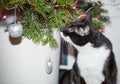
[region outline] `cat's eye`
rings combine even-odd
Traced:
[[[69,32],[73,32],[74,30],[75,29],[71,28],[70,27]]]

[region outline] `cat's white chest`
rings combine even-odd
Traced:
[[[110,50],[105,49],[105,47],[103,46],[99,48],[93,48],[89,42],[88,44],[87,44],[84,46],[83,47],[75,46],[77,49],[78,51],[79,49],[78,53],[77,62],[80,69],[80,73],[82,77],[83,77],[87,84],[101,84],[104,79],[105,79],[103,73],[102,73],[104,65],[105,62],[108,56],[109,56]]]

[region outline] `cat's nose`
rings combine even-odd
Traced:
[[[60,31],[63,32],[64,28],[61,28]]]

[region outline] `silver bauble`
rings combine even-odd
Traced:
[[[53,62],[52,62],[50,57],[48,57],[46,63],[46,72],[49,74],[51,74],[53,70]]]
[[[21,37],[22,36],[23,28],[21,24],[19,23],[15,23],[17,24],[12,24],[8,26],[8,30],[10,37],[15,38]]]

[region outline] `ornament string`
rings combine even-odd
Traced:
[[[16,0],[15,8],[14,12],[15,18],[15,23],[14,24],[18,23],[17,22],[17,17],[16,13],[17,5],[16,5],[18,1],[19,0]]]
[[[15,25],[16,23],[16,18],[17,20],[16,11],[16,6],[14,11],[15,19]]]

